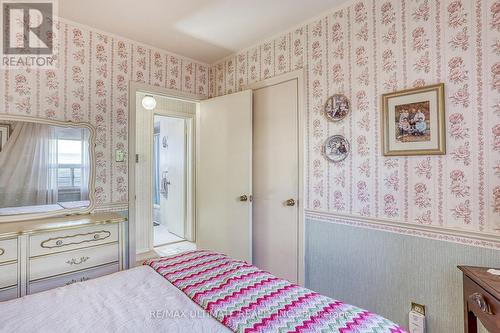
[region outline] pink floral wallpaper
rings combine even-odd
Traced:
[[[307,142],[305,155],[307,160],[306,181],[306,207],[311,211],[349,214],[353,216],[375,218],[414,225],[432,226],[500,236],[500,0],[360,0],[264,43],[240,52],[213,65],[209,71],[209,95],[216,96],[238,91],[245,85],[297,69],[306,69]],[[380,99],[383,93],[431,84],[444,82],[446,87],[446,104],[447,156],[386,158],[381,154]],[[353,108],[350,116],[340,123],[329,123],[321,113],[325,99],[335,93],[344,93],[350,98]],[[352,147],[351,157],[338,164],[329,163],[321,155],[321,145],[332,134],[344,134],[349,140]]]
[[[0,113],[14,114],[69,121],[80,121],[89,122],[94,125],[97,131],[96,164],[96,191],[98,206],[121,205],[126,208],[127,200],[128,167],[126,162],[115,162],[114,155],[116,149],[128,150],[128,85],[130,80],[202,95],[208,95],[208,65],[200,63],[172,54],[84,27],[60,21],[57,25],[56,36],[59,43],[58,68],[48,70],[31,69],[23,70],[0,70],[3,106],[2,104]]]

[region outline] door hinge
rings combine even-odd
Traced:
[[[136,154],[136,163],[139,163],[139,154]]]

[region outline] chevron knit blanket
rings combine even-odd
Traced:
[[[149,265],[217,320],[234,332],[248,333],[255,332],[353,332],[360,333],[405,332],[401,327],[380,316],[319,294],[274,276],[245,262],[232,259],[225,255],[201,250],[197,250],[162,258],[147,260],[144,264]]]

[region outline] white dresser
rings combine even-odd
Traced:
[[[86,280],[116,272],[125,268],[125,218],[115,213],[99,213],[93,214],[45,219],[11,223],[0,223],[0,302],[18,297]]]

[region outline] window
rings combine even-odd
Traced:
[[[58,167],[57,182],[59,188],[79,188],[81,185],[82,159],[82,141],[58,139],[57,146],[58,153],[57,158]]]
[[[85,172],[83,160],[84,148],[85,144],[82,131],[73,130],[70,132],[63,130],[57,132],[57,184],[59,195],[59,201],[76,201],[80,200],[81,189],[82,185],[82,173]]]

